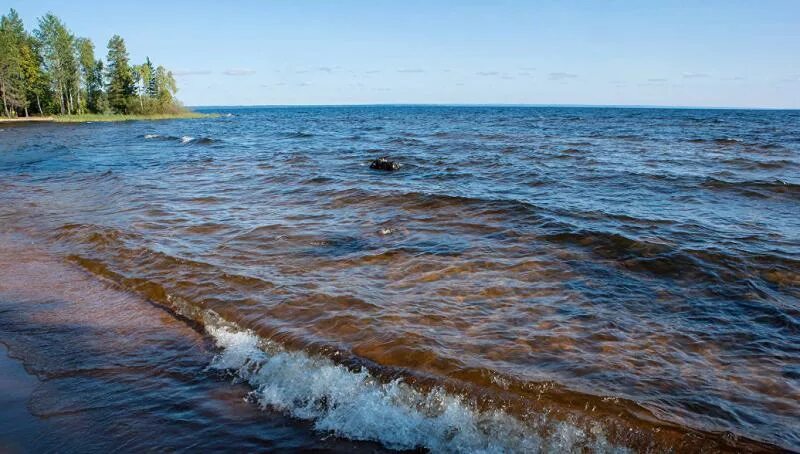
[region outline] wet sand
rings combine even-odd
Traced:
[[[0,452],[8,453],[31,452],[35,450],[37,434],[46,428],[46,424],[31,414],[27,407],[31,395],[40,382],[36,377],[27,373],[20,362],[8,356],[8,349],[0,342]]]
[[[190,325],[141,298],[91,276],[43,250],[23,236],[0,234],[0,383],[0,452],[43,452],[173,451],[186,449],[294,451],[308,449],[337,452],[360,450],[381,451],[378,445],[350,441],[315,432],[311,426],[275,412],[261,410],[246,399],[250,389],[226,375],[207,368],[215,352],[207,337]]]

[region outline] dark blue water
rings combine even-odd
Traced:
[[[367,106],[213,109],[220,117],[192,120],[106,124],[1,126],[0,135],[0,218],[4,231],[25,234],[60,258],[200,324],[219,350],[211,366],[228,371],[253,388],[252,403],[312,424],[318,432],[405,449],[464,450],[684,450],[800,449],[800,111],[497,107]],[[370,169],[370,161],[383,155],[402,164],[394,173]]]

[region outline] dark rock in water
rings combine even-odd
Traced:
[[[371,170],[372,169],[390,171],[398,170],[400,168],[400,164],[394,161],[392,161],[384,157],[382,157],[372,161],[370,165]]]

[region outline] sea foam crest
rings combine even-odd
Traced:
[[[392,449],[411,449],[423,447],[435,452],[558,452],[587,450],[597,452],[622,451],[609,445],[598,426],[588,432],[568,422],[548,422],[544,414],[526,423],[499,409],[484,411],[477,410],[459,397],[438,389],[423,393],[398,379],[385,384],[365,370],[354,372],[326,358],[311,356],[303,352],[287,351],[277,344],[259,337],[252,332],[228,327],[206,325],[221,351],[213,360],[210,368],[230,371],[253,386],[252,396],[261,406],[280,410],[300,419],[313,420],[315,429],[351,439],[377,441]],[[535,428],[547,425],[550,429],[545,439]]]
[[[193,139],[194,141],[194,137],[188,136],[182,136],[180,139],[181,143],[187,143],[192,141]]]

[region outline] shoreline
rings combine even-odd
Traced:
[[[0,124],[7,123],[74,123],[97,122],[116,122],[158,120],[184,119],[213,118],[219,116],[216,114],[210,114],[194,112],[187,112],[178,114],[150,114],[146,115],[92,114],[68,115],[20,117],[14,118],[0,118]]]
[[[210,451],[303,451],[317,448],[332,452],[390,452],[377,443],[340,438],[276,410],[261,408],[247,398],[252,389],[244,383],[231,382],[232,375],[208,368],[218,351],[209,335],[145,298],[96,277],[47,250],[32,237],[0,231],[0,335],[0,452],[84,451],[106,452],[124,444],[126,451],[179,451],[196,443]],[[202,430],[185,420],[208,422]]]

